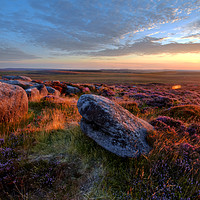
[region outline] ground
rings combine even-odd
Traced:
[[[92,91],[96,94],[103,95],[115,101],[134,114],[150,123],[155,127],[155,131],[148,133],[147,140],[152,149],[148,155],[143,155],[138,158],[121,158],[105,150],[82,133],[79,124],[81,118],[76,106],[77,100],[81,94],[64,96],[65,102],[61,104],[42,101],[29,102],[29,113],[21,121],[10,124],[0,123],[0,198],[5,199],[199,199],[200,192],[199,175],[200,162],[199,158],[200,148],[200,73],[171,72],[141,73],[89,72],[72,72],[30,71],[26,72],[20,71],[19,75],[27,75],[33,79],[48,80],[58,80],[76,84],[84,83],[86,88],[87,83],[94,84],[98,83],[103,85],[105,92],[100,89]],[[0,74],[16,74],[16,72],[1,71]],[[177,90],[171,88],[176,85],[180,85]]]

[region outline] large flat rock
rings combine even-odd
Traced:
[[[81,124],[81,128],[84,133],[94,140],[101,146],[115,154],[122,157],[137,157],[141,154],[145,154],[149,152],[151,148],[146,141],[146,136],[148,132],[153,130],[153,126],[152,126],[147,122],[143,120],[136,117],[128,111],[116,103],[104,97],[90,94],[85,94],[80,97],[77,104],[79,112],[82,116]]]

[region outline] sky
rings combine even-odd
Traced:
[[[1,0],[0,13],[0,68],[37,68],[70,69],[151,69],[161,70],[165,69],[186,70],[200,70],[200,0],[39,0]]]

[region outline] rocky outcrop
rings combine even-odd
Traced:
[[[49,94],[52,95],[56,96],[60,96],[60,92],[57,90],[49,86],[46,86],[46,88]]]
[[[81,92],[79,88],[71,86],[68,85],[66,91],[67,94],[76,94]]]
[[[19,80],[31,82],[32,80],[32,79],[26,76],[19,76],[9,75],[5,75],[1,77],[3,78],[1,79],[12,80]]]
[[[26,93],[21,87],[13,85],[5,84],[7,83],[1,83],[0,81],[0,122],[10,122],[19,120],[22,117],[28,112],[28,99]]]
[[[136,117],[128,111],[116,103],[104,97],[90,94],[86,94],[81,96],[78,101],[77,105],[79,111],[82,116],[81,124],[81,128],[83,132],[98,143],[99,145],[121,157],[137,157],[141,154],[149,153],[150,148],[146,141],[146,136],[148,131],[152,131],[153,127],[145,121]]]
[[[41,96],[42,97],[48,95],[48,91],[45,85],[43,84],[39,84],[30,88],[36,88],[39,92]]]
[[[29,100],[32,101],[39,100],[40,98],[40,94],[38,89],[36,88],[30,88],[25,90],[27,94]]]
[[[13,85],[17,85],[23,88],[24,89],[29,89],[27,88],[31,87],[35,85],[37,85],[37,84],[30,82],[18,80],[0,80],[0,82],[1,82]]]

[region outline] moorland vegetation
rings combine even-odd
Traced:
[[[200,193],[200,112],[200,84],[190,82],[182,85],[177,89],[172,89],[173,84],[167,83],[119,84],[83,84],[55,81],[40,81],[33,81],[33,83],[41,84],[59,91],[56,96],[48,94],[42,97],[40,92],[35,97],[33,93],[29,94],[28,111],[22,118],[10,122],[2,121],[0,125],[0,198],[5,199],[192,199],[200,199]],[[148,122],[154,127],[154,131],[149,132],[146,139],[151,148],[150,153],[134,158],[122,158],[104,149],[81,131],[80,124],[81,116],[78,111],[77,102],[81,95],[90,93],[103,96],[120,105],[136,116]]]

